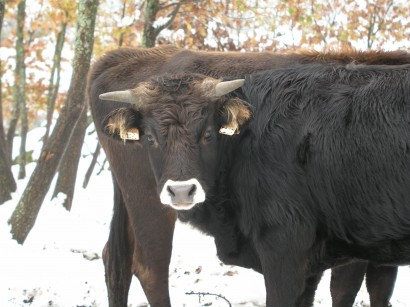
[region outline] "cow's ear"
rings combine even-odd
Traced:
[[[222,106],[223,122],[222,126],[219,131],[219,133],[227,135],[239,134],[242,127],[250,120],[252,116],[252,112],[248,103],[238,98],[232,98],[224,102]]]
[[[116,139],[119,139],[125,141],[140,141],[140,132],[141,114],[133,108],[120,108],[113,111],[104,119],[103,124],[103,131],[108,135]]]

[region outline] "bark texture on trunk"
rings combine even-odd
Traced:
[[[71,209],[74,195],[77,173],[79,163],[81,156],[81,152],[87,127],[87,108],[84,108],[75,127],[67,147],[62,158],[58,171],[58,177],[53,195],[54,198],[60,193],[64,193],[66,196],[63,205],[69,212]]]
[[[84,108],[85,102],[84,100],[87,75],[89,69],[94,40],[94,32],[95,22],[98,5],[98,0],[80,0],[78,7],[78,16],[75,45],[75,53],[73,63],[73,73],[67,99],[53,131],[43,149],[35,169],[21,198],[18,203],[16,208],[9,220],[12,236],[21,244],[24,242],[35,223],[36,218],[56,172],[62,157],[77,121]]]
[[[4,129],[3,116],[2,98],[1,73],[1,61],[0,64],[0,205],[7,201],[11,199],[11,193],[16,190],[16,183],[13,176],[11,169],[11,159],[7,151],[6,138]],[[5,4],[4,0],[0,0],[0,36],[1,34],[5,8]]]

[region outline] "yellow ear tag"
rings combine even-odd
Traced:
[[[140,136],[139,131],[137,128],[132,128],[120,134],[121,139],[126,140],[131,140],[136,141],[140,140]]]
[[[224,126],[220,128],[219,133],[225,135],[231,136],[235,134],[239,134],[239,132],[236,128],[226,127],[228,126]]]

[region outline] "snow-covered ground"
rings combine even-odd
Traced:
[[[63,196],[50,200],[52,189],[42,207],[35,225],[24,245],[20,245],[11,239],[10,230],[7,222],[24,189],[27,179],[18,182],[18,191],[14,193],[12,200],[0,206],[0,307],[5,306],[108,306],[101,252],[107,238],[112,211],[112,188],[109,170],[105,170],[98,176],[94,174],[87,189],[81,187],[85,172],[89,165],[96,140],[94,135],[88,135],[83,151],[83,157],[80,163],[77,186],[72,211],[68,213],[61,205]],[[189,226],[179,223],[176,228],[172,261],[170,268],[170,290],[173,306],[213,306],[222,307],[230,305],[223,298],[213,295],[200,295],[191,293],[209,293],[223,296],[234,306],[264,306],[265,296],[263,277],[251,270],[223,265],[217,258],[212,238],[205,236]],[[408,266],[400,268],[395,290],[391,302],[393,307],[410,306],[410,270]],[[331,307],[329,288],[329,272],[326,272],[317,291],[314,307]],[[129,299],[129,306],[146,306],[147,302],[137,279],[133,278]],[[41,129],[36,129],[30,134],[28,147],[35,149],[34,157],[38,157],[39,138],[43,133]],[[364,285],[357,297],[355,306],[368,306],[368,296]],[[28,173],[32,172],[35,164],[29,164]]]

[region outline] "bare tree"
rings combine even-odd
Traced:
[[[368,22],[368,26],[366,27],[367,31],[367,48],[370,49],[372,48],[377,34],[385,27],[385,16],[389,14],[394,5],[394,0],[390,0],[390,1],[383,3],[385,5],[376,5],[378,4],[367,2],[367,6],[369,9]]]
[[[173,22],[184,0],[165,6],[161,6],[159,0],[147,0],[144,13],[145,18],[144,23],[144,28],[142,40],[142,45],[147,48],[155,46],[155,42],[157,37],[161,31],[169,27]],[[154,26],[154,22],[156,21],[158,12],[162,9],[168,8],[170,6],[174,6],[173,10],[168,14],[168,19],[163,25]]]
[[[78,16],[73,65],[73,73],[66,101],[54,129],[42,151],[36,167],[20,200],[9,221],[11,225],[11,232],[14,239],[21,244],[24,242],[35,223],[39,211],[59,165],[62,156],[66,148],[67,142],[70,138],[74,128],[84,108],[85,104],[84,100],[87,74],[89,69],[94,40],[94,34],[95,22],[98,5],[98,0],[80,0],[78,6]]]
[[[45,134],[43,138],[43,143],[45,144],[49,135],[57,97],[59,86],[60,80],[61,60],[61,56],[64,44],[67,22],[62,22],[61,29],[56,38],[56,43],[54,55],[53,59],[53,63],[50,76],[47,99],[47,117],[46,130]]]
[[[18,121],[20,117],[20,104],[18,99],[16,90],[18,90],[19,89],[15,86],[14,85],[13,92],[13,106],[12,111],[11,118],[9,122],[9,127],[6,136],[7,153],[9,157],[12,157],[13,147],[13,143]],[[18,12],[18,21],[17,32],[19,32],[18,28],[22,25],[21,20],[20,20],[22,16]],[[18,64],[16,58],[16,68]],[[21,12],[20,8],[18,11]],[[20,2],[19,4],[19,9],[20,7]],[[23,19],[23,24],[24,22],[24,17]],[[19,40],[17,37],[17,41]],[[17,49],[16,52],[18,52]],[[23,13],[24,15],[24,10]]]
[[[86,189],[87,187],[92,174],[95,166],[97,164],[97,160],[101,150],[101,146],[99,142],[98,142],[94,151],[93,157],[89,167],[84,177],[83,184],[83,188]]]
[[[15,104],[19,109],[21,123],[20,136],[19,168],[18,179],[23,179],[26,175],[25,167],[26,163],[26,142],[28,130],[28,121],[26,101],[26,70],[24,60],[25,62],[24,37],[24,28],[25,18],[26,0],[21,0],[18,4],[17,19],[17,29],[16,52],[15,82],[14,85],[14,95]]]
[[[83,188],[86,189],[86,187],[87,187],[92,174],[95,166],[97,164],[97,160],[99,155],[101,151],[101,146],[99,142],[98,142],[94,151],[92,160],[90,164],[84,177],[83,184]],[[125,15],[126,15],[127,1],[124,1],[123,4],[121,16],[121,20],[124,19]],[[123,46],[124,38],[124,32],[121,32],[119,39],[118,46],[119,47]]]
[[[10,156],[8,155],[5,136],[3,120],[2,95],[1,96],[2,89],[1,84],[1,61],[0,63],[0,205],[6,201],[11,199],[11,193],[16,190],[16,183],[14,179],[13,175],[11,171],[11,165]],[[0,36],[1,34],[5,8],[5,4],[4,0],[0,0]]]
[[[84,141],[87,125],[87,108],[85,107],[78,120],[68,145],[63,155],[58,171],[58,177],[53,195],[54,198],[60,193],[64,193],[66,196],[63,205],[69,212],[71,209],[74,196],[75,186],[79,162],[81,156],[81,152]]]

